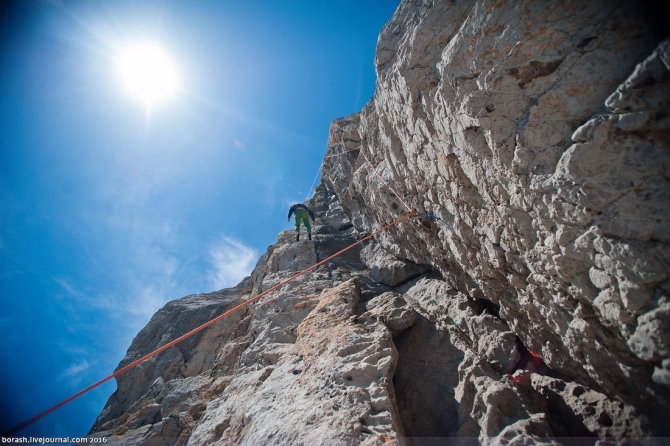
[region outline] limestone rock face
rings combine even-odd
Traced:
[[[370,274],[371,278],[377,282],[391,286],[395,286],[400,283],[416,277],[430,270],[427,265],[420,265],[402,260],[387,252],[378,244],[370,244],[363,249],[361,253],[361,258],[366,265],[371,270]]]
[[[203,368],[218,370],[231,368],[242,351],[235,342],[227,343],[225,356],[216,354],[215,346],[223,339],[232,341],[246,325],[241,320],[244,312],[213,325],[207,330],[199,333],[121,375],[117,380],[118,389],[110,398],[104,410],[97,420],[93,430],[107,430],[112,427],[125,431],[134,429],[147,424],[160,423],[163,418],[175,413],[183,412],[192,415],[201,411],[205,403],[194,397],[193,392],[205,394],[216,379],[199,375]],[[135,338],[119,369],[198,326],[212,319],[249,296],[251,281],[245,278],[237,287],[214,293],[189,296],[169,303],[154,316],[149,323]]]
[[[381,235],[382,246],[400,258],[433,266],[456,291],[488,304],[526,351],[534,351],[552,371],[636,408],[652,430],[663,431],[670,398],[668,384],[669,306],[670,224],[670,134],[667,110],[670,103],[670,41],[663,40],[643,4],[629,2],[479,1],[404,1],[379,36],[376,61],[378,80],[375,96],[360,113],[333,122],[328,155],[357,148],[341,158],[327,157],[323,176],[339,195],[344,209],[358,231],[369,232],[410,210],[386,187],[386,182],[410,208],[440,219],[414,218]],[[482,351],[479,343],[475,350],[489,362],[503,354]],[[498,371],[509,371],[511,361],[495,363]],[[469,334],[485,334],[467,321]],[[447,309],[437,299],[436,318]]]
[[[411,444],[414,437],[473,437],[486,444],[561,444],[554,437],[588,437],[668,435],[667,415],[670,411],[670,114],[670,41],[644,4],[622,1],[562,1],[404,0],[381,32],[375,61],[378,77],[376,94],[360,113],[333,121],[320,185],[308,204],[318,215],[312,239],[296,242],[292,231],[284,231],[261,258],[252,274],[235,288],[170,301],[135,338],[119,368],[353,243],[354,248],[124,374],[89,435],[108,438],[108,444]],[[357,241],[411,210],[419,212],[360,246]]]
[[[358,318],[365,311],[366,301],[394,288],[373,280],[371,272],[361,259],[362,246],[357,245],[352,250],[277,290],[245,309],[219,322],[117,378],[118,389],[111,397],[92,429],[91,436],[107,438],[110,444],[195,444],[315,444],[343,441],[372,444],[394,441],[403,434],[394,394],[393,377],[399,356],[392,338],[394,331],[377,317]],[[309,205],[317,216],[313,239],[296,242],[292,231],[285,231],[261,258],[252,274],[237,287],[208,294],[190,296],[168,303],[137,336],[120,368],[262,291],[267,289],[360,239],[331,191],[321,184]],[[401,270],[413,273],[427,269],[410,262],[397,260]],[[369,262],[378,264],[389,255],[373,245],[370,251],[380,253],[381,259],[368,255]],[[403,329],[414,322],[410,317]]]
[[[377,321],[364,324],[356,324],[355,313],[360,297],[356,280],[350,280],[322,294],[316,307],[297,327],[297,338],[276,363],[261,370],[251,370],[234,381],[221,396],[210,403],[202,420],[191,436],[191,444],[205,444],[217,441],[227,444],[263,444],[267,442],[318,444],[325,441],[342,440],[358,440],[363,444],[373,444],[379,439],[394,439],[401,430],[396,423],[395,404],[391,380],[397,356],[389,330]]]

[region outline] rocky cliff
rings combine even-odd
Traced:
[[[322,183],[308,204],[318,213],[314,240],[295,242],[291,231],[284,232],[258,263],[252,275],[235,288],[184,298],[167,304],[136,337],[120,367],[339,250],[406,213],[405,205],[429,217],[411,217],[228,318],[119,377],[118,386],[90,433],[117,443],[245,444],[402,443],[417,437],[474,437],[484,441],[540,439],[550,445],[555,437],[584,437],[668,435],[667,416],[670,411],[670,131],[670,42],[646,5],[623,1],[421,1],[403,1],[379,37],[376,60],[378,79],[376,94],[360,113],[333,121],[327,155],[324,161]]]

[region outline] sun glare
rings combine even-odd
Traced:
[[[144,42],[124,47],[117,55],[116,61],[118,70],[124,85],[130,94],[143,103],[148,110],[155,104],[166,100],[175,95],[178,87],[179,79],[176,67],[174,63],[167,52],[157,44],[153,42]]]

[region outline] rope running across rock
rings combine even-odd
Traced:
[[[258,300],[264,296],[329,261],[365,241],[393,226],[399,223],[406,218],[416,215],[416,212],[412,211],[397,219],[378,230],[310,267],[300,272],[280,283],[209,321],[155,350],[80,391],[30,419],[2,434],[3,437],[10,436],[38,420],[110,380],[122,374],[162,352],[193,335]]]
[[[407,209],[408,213],[369,235],[310,267],[239,305],[194,329],[118,370],[110,375],[85,388],[57,404],[6,432],[1,436],[8,436],[13,434],[99,386],[131,369],[204,329],[258,300],[264,296],[336,257],[402,221],[410,216],[419,216],[440,220],[437,216],[426,214],[421,214],[411,208],[377,171],[361,149],[361,153],[374,172]],[[360,147],[339,153],[325,156],[324,158],[342,155],[360,149]],[[317,170],[317,175],[314,180],[315,183],[319,173]],[[313,183],[309,193],[315,185]],[[323,165],[323,161],[318,169]]]

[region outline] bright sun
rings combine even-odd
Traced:
[[[179,82],[179,77],[174,63],[167,52],[157,44],[152,42],[145,42],[127,46],[117,53],[116,63],[123,83],[131,95],[138,99],[149,109],[155,104],[170,98],[176,93]]]

